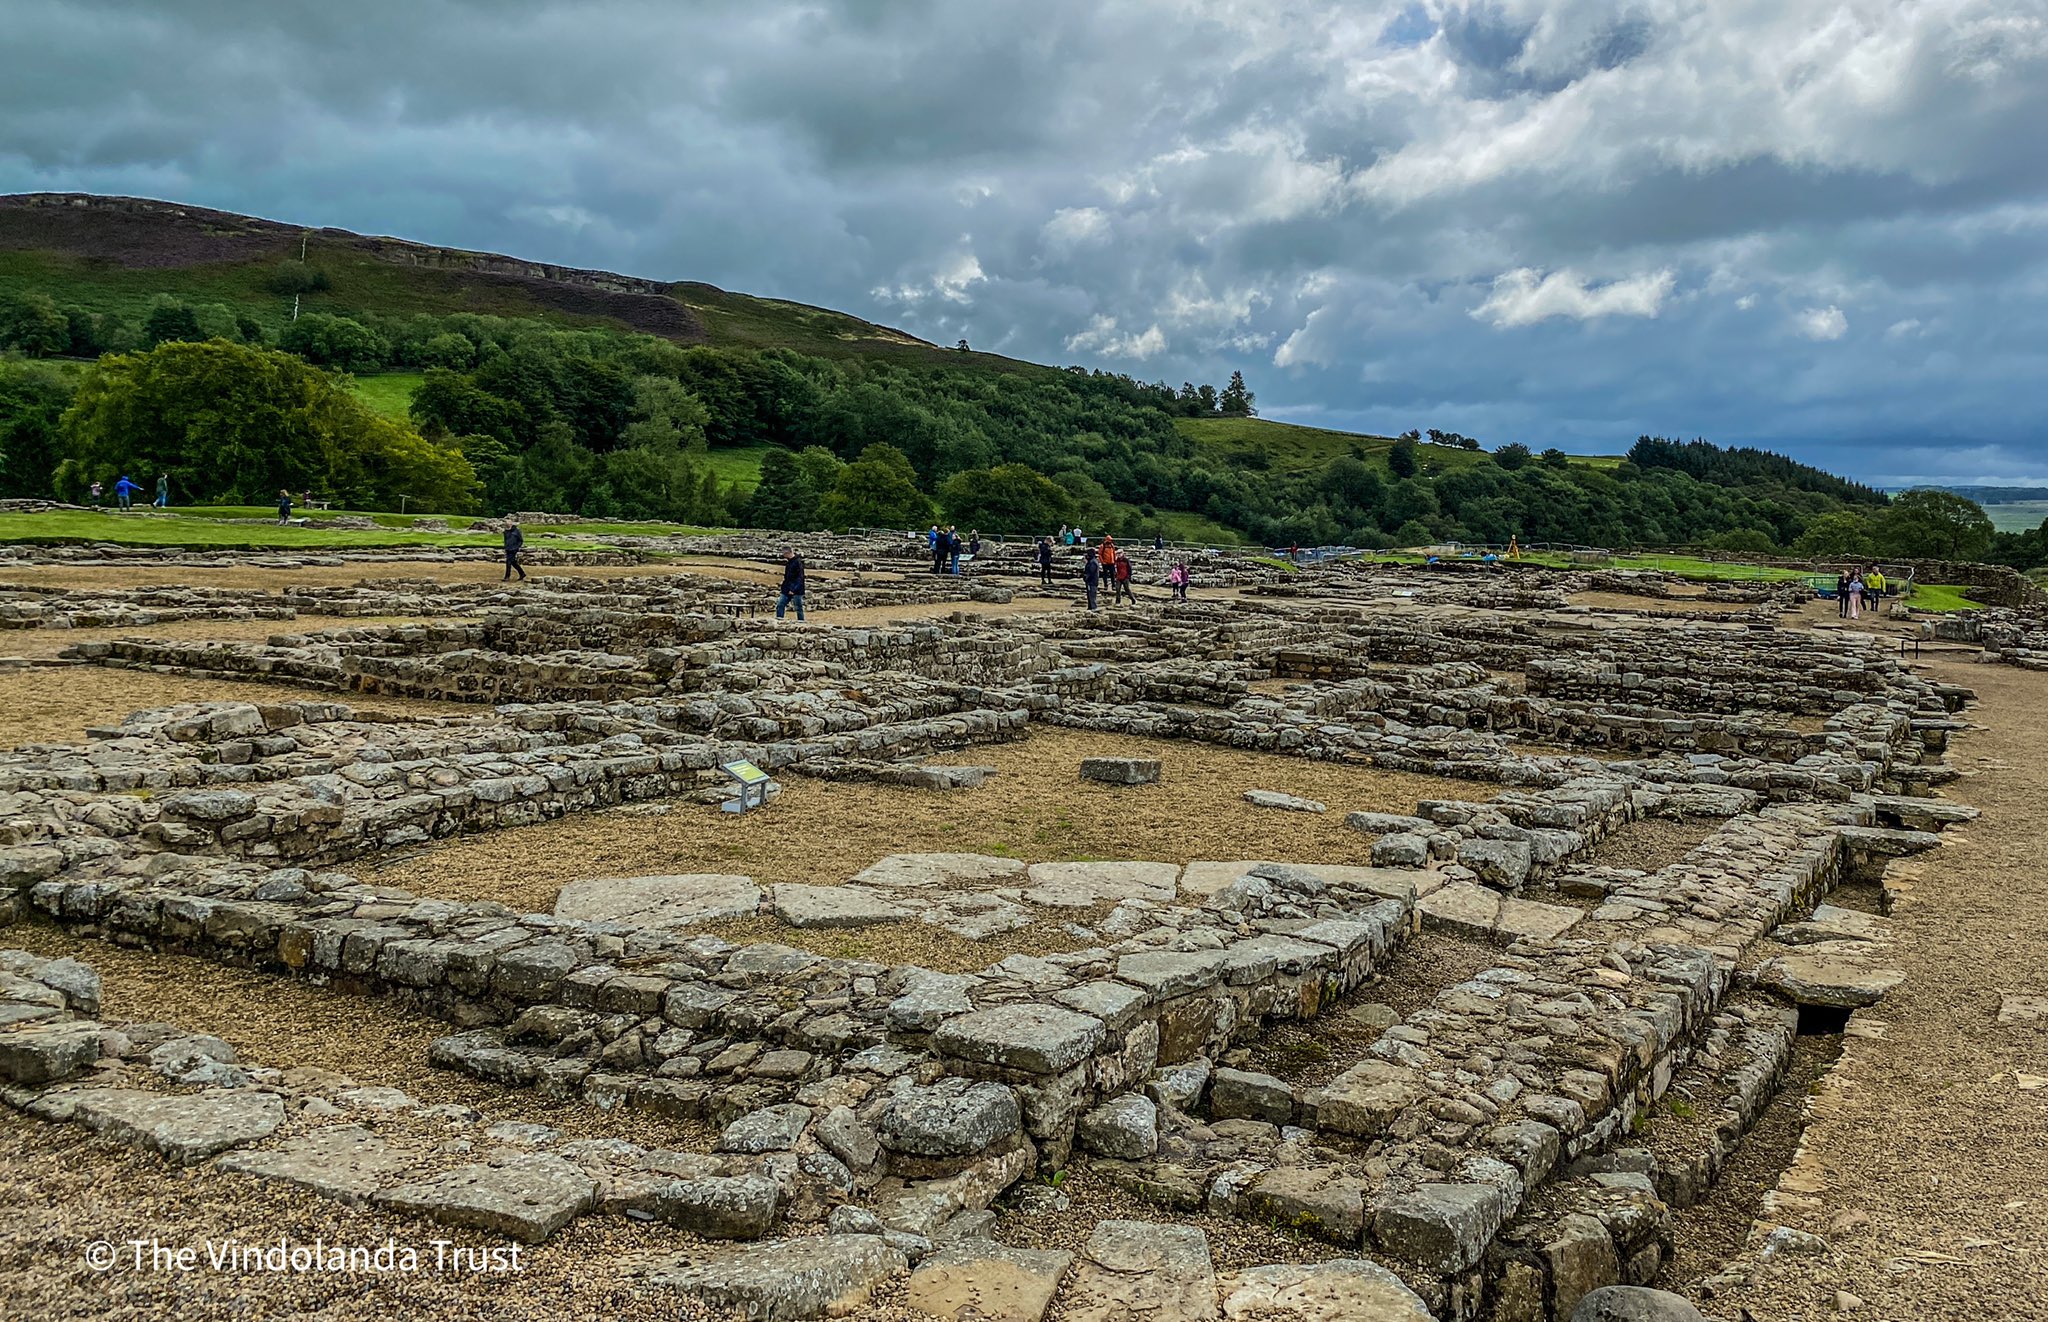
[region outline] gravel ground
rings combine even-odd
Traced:
[[[1382,1031],[1347,1013],[1361,1006],[1376,1004],[1387,1007],[1398,1021],[1429,1004],[1440,991],[1498,965],[1501,950],[1485,942],[1429,931],[1411,939],[1391,957],[1378,979],[1349,993],[1310,1023],[1278,1022],[1251,1044],[1255,1070],[1275,1075],[1301,1088],[1325,1084],[1361,1059]]]
[[[131,588],[156,586],[243,587],[276,590],[291,586],[350,586],[366,580],[427,579],[454,584],[499,581],[504,571],[500,554],[481,547],[464,559],[447,561],[349,560],[339,564],[284,568],[232,563],[217,565],[168,565],[149,563],[12,566],[0,570],[0,582],[42,586]],[[674,573],[748,581],[779,581],[780,565],[729,557],[680,557],[674,560],[638,565],[529,565],[530,581],[551,577],[605,579]],[[841,577],[849,571],[821,570],[811,572],[819,578]],[[223,553],[224,558],[239,558],[243,553]]]
[[[380,695],[372,698],[322,689],[277,683],[215,680],[94,666],[0,668],[0,746],[83,741],[86,726],[115,725],[130,712],[188,702],[223,701],[274,703],[293,701],[342,702],[355,708],[407,715],[474,715],[487,710],[474,705]]]
[[[553,1125],[580,1137],[619,1137],[650,1145],[707,1150],[714,1133],[706,1126],[635,1112],[604,1112],[578,1102],[546,1098],[528,1089],[511,1089],[429,1066],[426,1055],[431,1039],[456,1031],[447,1023],[412,1010],[390,998],[370,998],[187,956],[115,946],[38,924],[26,923],[0,929],[0,948],[17,948],[52,957],[69,955],[93,966],[103,983],[102,1020],[112,1023],[161,1021],[226,1039],[245,1060],[273,1067],[316,1066],[350,1076],[366,1086],[396,1086],[426,1104],[451,1103],[480,1109],[493,1118]]]
[[[1740,1253],[1753,1223],[1762,1213],[1763,1201],[1795,1157],[1804,1131],[1807,1099],[1838,1058],[1844,1039],[1839,1036],[1805,1036],[1796,1040],[1784,1087],[1764,1111],[1723,1169],[1707,1198],[1677,1215],[1675,1253],[1665,1267],[1666,1281],[1695,1281],[1718,1270],[1723,1262]],[[1706,1142],[1705,1116],[1690,1122],[1695,1131],[1687,1136],[1693,1142]],[[1652,1122],[1650,1146],[1655,1150],[1657,1125],[1678,1122],[1661,1119]]]
[[[1585,858],[1579,861],[1580,866],[1620,867],[1654,871],[1680,861],[1722,825],[1719,819],[1697,817],[1693,818],[1644,818],[1602,838]]]
[[[1099,936],[1085,934],[1108,913],[1108,906],[1082,910],[1059,910],[1057,918],[1038,921],[1021,928],[986,939],[963,937],[932,925],[914,921],[880,924],[856,929],[794,928],[771,916],[704,923],[700,929],[735,943],[773,942],[835,958],[866,960],[892,964],[915,963],[940,972],[976,972],[1013,954],[1051,955],[1103,944]],[[1070,924],[1083,930],[1078,933],[1069,929]]]
[[[169,1318],[209,1322],[284,1319],[329,1322],[613,1322],[620,1318],[700,1318],[672,1295],[651,1296],[632,1287],[624,1272],[639,1254],[689,1249],[693,1242],[669,1229],[611,1217],[581,1217],[547,1244],[519,1249],[519,1271],[480,1275],[434,1270],[436,1240],[467,1246],[503,1246],[503,1239],[366,1208],[357,1208],[204,1167],[176,1171],[156,1158],[92,1138],[78,1127],[48,1125],[0,1108],[0,1186],[9,1192],[7,1215],[0,1217],[0,1315],[12,1319],[154,1322]],[[419,1253],[423,1269],[413,1274],[240,1274],[207,1266],[206,1243],[276,1244],[281,1238],[295,1245],[383,1246],[387,1239]],[[97,1240],[123,1246],[136,1238],[200,1250],[196,1270],[135,1270],[131,1257],[102,1274],[84,1267],[86,1248]]]
[[[66,648],[80,643],[135,638],[182,640],[266,642],[271,636],[386,624],[439,623],[444,621],[412,616],[347,617],[318,616],[301,612],[296,619],[178,620],[150,625],[94,628],[11,630],[0,634],[0,653],[14,657],[55,658]]]
[[[528,910],[550,910],[561,885],[580,878],[658,873],[733,872],[768,881],[838,884],[889,853],[938,851],[1001,854],[1029,861],[1123,859],[1168,861],[1259,859],[1368,864],[1372,839],[1342,826],[1345,811],[1412,811],[1419,797],[1489,797],[1484,784],[1380,771],[1192,743],[1046,729],[1015,743],[959,750],[947,762],[995,766],[999,774],[982,789],[946,792],[791,777],[768,810],[733,816],[683,801],[665,816],[586,815],[454,840],[390,866],[362,871],[376,881],[443,898],[498,900]],[[1117,787],[1078,779],[1077,764],[1087,755],[1159,757],[1164,780],[1157,786]],[[1240,799],[1247,788],[1273,789],[1325,801],[1331,811],[1313,814],[1254,808]]]
[[[2048,1026],[1998,1026],[1995,1020],[2003,993],[2048,993],[2040,936],[2048,926],[2048,862],[2040,848],[2040,816],[2048,798],[2048,674],[1944,661],[1924,667],[1934,676],[1975,687],[1983,700],[1969,715],[1982,726],[1954,742],[1950,759],[1970,777],[1950,788],[1950,796],[1983,809],[1980,821],[1945,833],[1945,846],[1908,867],[1919,877],[1892,917],[1899,940],[1895,961],[1909,979],[1860,1021],[1881,1020],[1881,1036],[1849,1036],[1841,1061],[1811,1099],[1803,1149],[1782,1187],[1813,1202],[1773,1213],[1771,1218],[1829,1237],[1835,1252],[1825,1258],[1772,1258],[1745,1287],[1710,1300],[1713,1311],[1733,1318],[1746,1307],[1758,1322],[1804,1322],[1837,1316],[1836,1291],[1845,1290],[1865,1302],[1851,1316],[1887,1319],[2048,1319],[2048,1085],[2019,1086],[2048,1074]]]

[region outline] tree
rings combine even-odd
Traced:
[[[1225,416],[1255,416],[1255,397],[1246,387],[1241,371],[1233,371],[1228,384],[1218,398],[1218,410]]]
[[[422,366],[443,368],[461,371],[474,367],[477,357],[475,344],[466,336],[451,331],[432,336],[424,341],[419,352],[419,361]]]
[[[1877,520],[1878,550],[1889,555],[1966,560],[1980,559],[1991,544],[1994,528],[1981,506],[1957,494],[1934,488],[1917,488],[1894,497],[1889,508]]]
[[[391,346],[383,337],[366,325],[350,318],[320,314],[307,314],[289,324],[279,338],[279,347],[314,363],[352,372],[374,371],[387,365]]]
[[[372,413],[334,378],[290,354],[216,340],[199,343],[169,341],[146,353],[109,356],[83,382],[62,421],[64,453],[86,474],[169,472],[175,488],[241,504],[267,504],[279,489],[310,490],[365,508],[394,508],[405,495],[409,505],[460,513],[471,507],[477,486],[475,473],[457,446],[431,443],[410,429]]]
[[[1548,468],[1559,469],[1569,468],[1569,456],[1560,448],[1553,447],[1544,449],[1538,457],[1542,465]]]
[[[631,388],[632,393],[631,420],[619,435],[622,444],[632,447],[701,452],[705,447],[705,428],[709,415],[702,403],[674,379],[648,374],[634,378]]]
[[[1396,477],[1405,479],[1414,477],[1420,468],[1415,441],[1412,435],[1402,435],[1388,451],[1388,468]]]
[[[868,445],[844,471],[832,491],[821,502],[820,515],[827,526],[842,530],[853,527],[914,528],[930,521],[932,504],[918,488],[915,471],[903,452],[887,444],[877,443]]]
[[[60,421],[75,392],[70,379],[53,365],[0,359],[0,496],[46,498],[54,494],[51,477],[61,457]]]
[[[1778,549],[1771,535],[1763,530],[1755,528],[1738,528],[1717,534],[1707,539],[1707,546],[1712,549],[1743,553],[1770,554]]]
[[[160,296],[153,304],[143,324],[143,340],[145,347],[152,349],[161,344],[173,341],[200,341],[206,338],[194,310],[182,302]]]
[[[1873,556],[1875,551],[1870,520],[1864,516],[1850,511],[1837,511],[1821,515],[1811,520],[1793,543],[1793,550],[1799,555],[1820,558],[1864,559]]]
[[[820,527],[820,492],[803,460],[788,450],[777,448],[769,452],[763,459],[759,483],[749,497],[741,514],[748,527],[795,531],[813,530]]]
[[[1497,448],[1492,455],[1493,462],[1502,469],[1513,471],[1524,467],[1530,463],[1533,456],[1528,446],[1520,443],[1508,443]]]
[[[45,293],[32,292],[12,298],[0,299],[0,348],[13,348],[30,357],[44,357],[66,353],[73,338],[70,320]]]
[[[1025,464],[1013,464],[958,472],[938,489],[938,497],[950,520],[958,524],[1007,534],[1040,535],[1067,521],[1073,512],[1074,500],[1064,487]]]

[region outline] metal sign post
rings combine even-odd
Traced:
[[[720,810],[730,813],[745,813],[752,807],[765,806],[770,776],[750,761],[740,760],[721,764],[721,769],[738,784],[738,794],[736,798],[724,801]]]

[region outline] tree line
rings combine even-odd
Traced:
[[[265,501],[282,485],[368,508],[400,503],[457,513],[525,509],[778,528],[914,527],[939,518],[994,533],[1035,534],[1069,522],[1130,536],[1173,535],[1189,514],[1254,543],[1401,546],[1443,541],[1572,543],[1618,548],[1694,545],[1741,551],[1910,554],[1927,539],[1880,493],[1769,452],[1642,436],[1618,465],[1598,468],[1512,442],[1478,455],[1479,442],[1451,431],[1413,429],[1387,449],[1361,444],[1314,472],[1277,472],[1240,453],[1201,448],[1174,425],[1187,416],[1253,416],[1256,400],[1238,372],[1221,391],[1076,368],[993,372],[977,366],[808,356],[789,350],[685,346],[652,336],[468,314],[380,317],[301,316],[274,339],[217,309],[158,299],[125,347],[82,369],[0,359],[0,493],[76,498],[90,481],[169,472],[182,500]],[[407,424],[378,416],[353,397],[342,372],[398,364],[423,370]],[[2024,559],[2041,543],[1972,534],[1948,541],[1956,553]],[[68,310],[17,295],[0,323],[16,336],[29,302],[48,348]],[[717,452],[739,449],[764,456],[751,491],[720,478]]]

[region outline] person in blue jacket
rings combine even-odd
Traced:
[[[132,495],[139,488],[124,474],[117,481],[115,485],[115,493],[118,505],[124,511],[132,509]]]
[[[792,547],[785,550],[784,571],[776,613],[778,619],[784,619],[787,607],[793,603],[800,623],[805,620],[804,598],[806,593],[805,564],[800,554]]]

